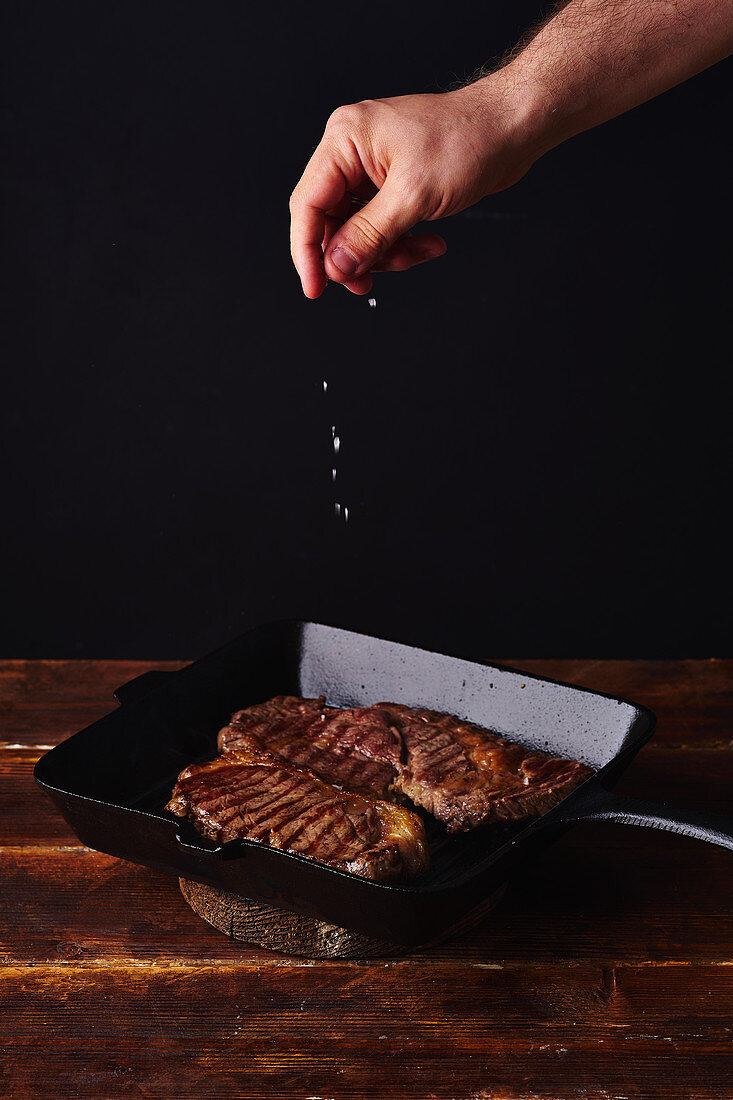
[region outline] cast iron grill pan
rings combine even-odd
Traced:
[[[285,908],[377,939],[414,946],[440,938],[502,886],[512,868],[576,822],[601,819],[672,830],[733,849],[733,819],[617,797],[609,789],[653,732],[655,720],[651,711],[626,701],[505,668],[452,657],[311,622],[287,621],[258,626],[215,652],[175,673],[149,672],[117,691],[119,708],[50,751],[35,765],[37,783],[49,794],[83,844],[112,855],[210,885],[263,904]],[[328,706],[353,707],[389,700],[451,713],[531,747],[580,760],[594,768],[594,775],[545,815],[525,826],[489,826],[453,836],[425,813],[432,868],[407,885],[377,883],[244,839],[217,846],[204,839],[190,823],[173,819],[163,808],[182,768],[216,754],[216,735],[233,711],[279,694],[326,697]]]

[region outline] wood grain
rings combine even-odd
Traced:
[[[520,659],[503,662],[537,675],[560,680],[612,695],[617,695],[648,707],[657,715],[658,723],[654,738],[655,744],[668,743],[681,747],[707,744],[731,747],[733,736],[733,660],[710,659],[704,660],[580,660]]]
[[[660,722],[653,742],[686,745],[722,744],[730,747],[733,734],[731,715],[733,708],[733,659],[654,661],[602,660],[502,659],[498,661],[537,675],[555,678],[613,695],[617,694],[654,709]],[[119,686],[152,668],[173,671],[185,665],[186,661],[0,661],[0,742],[54,744],[115,707],[112,692]]]
[[[381,960],[378,965],[256,966],[249,964],[89,967],[73,966],[8,967],[3,983],[4,1039],[12,1051],[4,1084],[10,1095],[45,1095],[51,1081],[56,1096],[210,1096],[319,1098],[481,1098],[696,1097],[727,1096],[733,1087],[729,1040],[733,998],[729,976],[721,967],[602,968],[584,967],[498,968],[458,962],[425,966]]]
[[[479,927],[441,947],[392,959],[303,961],[231,941],[202,922],[181,899],[176,879],[84,849],[32,782],[32,766],[44,750],[113,708],[112,689],[152,667],[178,668],[177,662],[0,662],[0,1001],[4,1017],[0,1046],[0,1095],[11,1097],[225,1096],[363,1100],[384,1096],[442,1100],[638,1100],[653,1099],[728,1100],[733,1094],[733,866],[729,853],[676,836],[598,824],[574,828],[512,883],[502,903]],[[510,661],[501,662],[643,702],[659,714],[659,730],[618,786],[625,793],[730,813],[733,784],[733,661]]]
[[[327,959],[392,957],[404,954],[397,945],[365,936],[341,927],[299,914],[260,904],[191,880],[180,878],[179,885],[183,898],[196,915],[233,940],[291,956],[299,956],[311,959]]]
[[[635,830],[595,824],[578,828],[560,840],[543,858],[514,879],[503,900],[479,927],[441,946],[409,956],[424,959],[466,958],[516,964],[593,962],[606,967],[621,962],[712,962],[728,960],[733,933],[733,886],[730,855],[724,851],[666,834],[647,836]],[[197,918],[181,898],[175,878],[84,849],[8,848],[0,852],[0,952],[7,961],[40,963],[62,959],[188,961],[263,957],[267,954],[230,941]]]
[[[650,745],[644,748],[618,784],[617,791],[636,797],[669,801],[690,807],[704,807],[715,812],[730,812],[733,787],[733,748],[706,748],[684,750],[684,757],[679,750],[661,745],[654,748]],[[0,806],[4,807],[0,825],[0,845],[28,843],[75,845],[78,841],[48,799],[40,796],[33,775],[33,767],[43,751],[36,746],[32,748],[0,748]]]

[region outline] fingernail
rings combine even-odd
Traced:
[[[354,276],[359,265],[357,260],[341,246],[336,246],[330,254],[331,260],[338,269],[345,277],[350,278]]]

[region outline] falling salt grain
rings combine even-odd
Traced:
[[[332,468],[332,482],[336,482],[337,472],[336,468]]]
[[[340,503],[335,503],[334,507],[335,511],[335,515],[340,518],[341,512],[341,507]]]
[[[338,435],[334,435],[333,440],[333,447],[335,455],[338,455],[340,450],[340,439]]]
[[[328,385],[327,381],[323,379],[322,383],[323,393],[327,393]]]
[[[368,304],[370,308],[376,308],[377,304],[377,302],[375,298],[369,298],[368,300]]]
[[[344,506],[344,519],[345,523],[348,523],[349,517],[349,511],[347,506]]]

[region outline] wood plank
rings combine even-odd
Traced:
[[[730,695],[733,690],[733,659],[680,659],[676,660],[500,657],[486,657],[487,662],[494,661],[538,675],[561,680],[612,694],[627,690],[640,702],[653,706],[666,703],[670,709],[698,700]],[[29,703],[46,705],[70,702],[99,701],[110,697],[115,688],[150,669],[174,670],[188,664],[188,660],[21,660],[0,660],[0,700],[5,704]]]
[[[482,925],[449,945],[396,960],[311,963],[233,944],[200,921],[182,901],[176,880],[81,848],[31,778],[40,745],[52,744],[111,709],[113,688],[161,662],[0,662],[0,802],[3,806],[0,909],[0,1003],[5,1011],[0,1092],[14,1096],[226,1095],[361,1100],[386,1096],[442,1100],[599,1100],[679,1097],[722,1100],[733,1094],[730,854],[680,837],[603,825],[580,825],[516,878],[501,905]],[[658,711],[662,729],[621,782],[626,793],[730,812],[733,754],[728,717],[733,694],[733,662],[508,662],[530,670],[632,698]]]
[[[596,824],[576,828],[516,876],[500,905],[481,925],[451,942],[424,952],[404,953],[426,964],[448,958],[520,964],[595,962],[605,966],[621,962],[712,962],[733,960],[733,882],[730,853],[675,836]],[[62,959],[187,961],[282,957],[233,943],[195,916],[180,896],[176,878],[87,850],[11,849],[0,850],[0,953],[6,961],[45,962]]]
[[[639,798],[665,800],[695,808],[705,808],[713,812],[730,813],[733,787],[733,748],[710,748],[680,751],[661,744],[653,749],[651,745],[644,748],[619,783],[618,790]],[[73,844],[78,843],[51,802],[38,788],[33,778],[33,766],[42,753],[38,748],[7,749],[0,751],[0,803],[5,811],[0,821],[0,844],[51,843]]]
[[[712,813],[731,815],[731,826],[733,830],[733,747],[728,747],[681,750],[661,744],[654,747],[650,744],[642,750],[619,780],[614,790],[621,794],[649,801],[665,801],[681,807],[704,809]],[[642,844],[645,833],[638,833],[638,842]]]
[[[619,695],[653,710],[659,720],[654,740],[680,744],[723,743],[730,744],[733,733],[730,716],[733,711],[733,659],[661,660],[553,659],[508,659],[501,662],[540,676],[561,680],[611,695]]]
[[[502,661],[535,674],[552,677],[611,694],[618,694],[654,709],[660,721],[654,741],[683,744],[730,744],[733,733],[729,723],[733,704],[733,660],[656,661],[519,659]],[[114,708],[113,689],[152,668],[174,670],[187,662],[105,661],[1,661],[0,666],[0,742],[53,744]]]
[[[426,967],[384,961],[379,967],[344,964],[292,968],[243,964],[155,967],[36,966],[6,968],[0,989],[5,1049],[4,1091],[12,1096],[218,1096],[363,1099],[386,1096],[443,1100],[544,1099],[722,1097],[733,1094],[731,1047],[733,988],[726,968],[697,966],[600,969],[596,967],[493,968],[448,964]]]
[[[112,698],[103,702],[89,702],[85,703],[42,706],[22,706],[7,708],[0,715],[0,753],[8,748],[12,750],[19,747],[46,750],[58,744],[80,730],[90,725],[116,708],[116,704]]]
[[[3,808],[3,814],[0,820],[0,845],[79,845],[79,841],[50,800],[40,789],[33,778],[33,766],[42,753],[37,749],[20,748],[0,750],[0,804]]]
[[[184,661],[115,660],[28,660],[0,660],[0,703],[4,706],[56,706],[70,704],[107,702],[114,706],[112,695],[116,688],[151,669],[175,670],[190,662]]]
[[[731,792],[733,788],[733,748],[710,749],[680,752],[660,745],[654,748],[650,745],[643,750],[620,781],[618,791],[638,798],[664,800],[683,806],[705,808],[713,812],[731,814]],[[5,809],[0,822],[0,844],[78,844],[77,840],[49,799],[38,788],[33,778],[33,767],[43,751],[38,748],[6,748],[0,751],[0,804]]]
[[[160,668],[168,672],[180,667],[183,662],[104,661],[0,661],[0,751],[7,747],[52,747],[118,707],[112,695],[115,689],[152,668]]]

